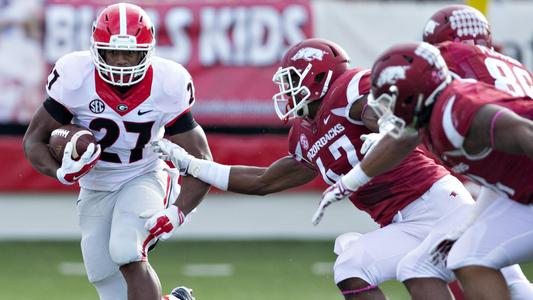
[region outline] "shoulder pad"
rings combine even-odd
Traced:
[[[80,87],[84,80],[93,69],[94,67],[92,59],[89,51],[77,51],[65,55],[59,59],[57,61],[54,67],[55,70],[57,70],[62,87],[66,89],[72,90],[76,89]]]
[[[152,64],[154,71],[158,73],[159,80],[162,80],[162,88],[167,100],[158,103],[158,105],[162,111],[181,111],[186,109],[192,105],[194,100],[194,88],[192,84],[192,78],[188,71],[180,64],[173,61],[157,57],[154,57]]]

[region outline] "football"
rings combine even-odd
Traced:
[[[49,149],[52,155],[58,162],[62,162],[65,146],[70,140],[74,145],[72,152],[72,158],[75,160],[79,159],[81,155],[85,152],[87,148],[90,143],[95,143],[96,145],[96,140],[92,133],[86,128],[73,124],[69,124],[56,129],[51,133],[49,141]]]

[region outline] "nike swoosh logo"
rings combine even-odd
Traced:
[[[141,111],[140,109],[138,112],[139,117],[140,116],[153,111],[154,110]]]
[[[328,125],[327,124],[331,115],[328,115],[328,116],[324,118],[323,123],[324,121],[324,125]]]

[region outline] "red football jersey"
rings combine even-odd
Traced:
[[[319,111],[313,120],[298,118],[294,121],[289,136],[289,152],[298,160],[309,164],[320,172],[325,182],[332,184],[358,164],[363,159],[360,150],[363,143],[360,139],[360,135],[371,133],[360,121],[353,120],[349,116],[349,110],[354,103],[368,93],[370,89],[370,70],[352,69],[339,77],[332,85],[322,101]],[[409,156],[395,169],[373,179],[350,196],[351,202],[358,208],[368,213],[378,223],[382,226],[389,224],[397,212],[421,196],[439,179],[448,174],[447,170],[422,154],[422,150],[417,149]]]
[[[521,97],[528,96],[533,99],[533,74],[526,69],[521,63],[514,59],[504,55],[494,50],[482,46],[465,44],[454,42],[447,42],[437,45],[450,70],[462,78],[468,78],[478,80],[494,86],[498,89],[509,93],[517,97]]]
[[[478,110],[485,104],[496,104],[507,108],[528,119],[533,120],[533,101],[527,97],[514,97],[491,86],[480,82],[469,82],[454,80],[436,99],[428,129],[425,133],[430,132],[424,138],[424,143],[433,152],[448,166],[455,172],[460,173],[483,185],[491,187],[505,193],[512,199],[522,203],[533,203],[533,161],[524,155],[513,155],[494,150],[489,148],[477,154],[466,154],[462,147],[464,139]]]

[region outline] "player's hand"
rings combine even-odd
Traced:
[[[97,162],[99,158],[101,151],[100,145],[96,145],[93,143],[89,144],[86,150],[80,158],[79,160],[73,160],[71,155],[73,148],[73,142],[68,142],[65,146],[61,167],[56,171],[56,176],[60,182],[66,185],[72,185],[91,170]]]
[[[365,155],[371,152],[382,138],[383,138],[383,134],[379,133],[371,133],[369,134],[361,135],[360,139],[364,142],[362,145],[361,150],[361,154]]]
[[[170,160],[174,165],[179,170],[182,175],[186,174],[190,162],[194,157],[188,153],[188,152],[178,145],[166,139],[162,139],[155,141],[151,142],[152,147],[154,152],[159,153],[161,159],[166,160]]]
[[[341,200],[345,198],[355,191],[347,188],[343,182],[342,178],[337,181],[337,182],[326,189],[323,194],[318,208],[315,213],[312,219],[313,225],[318,225],[322,218],[324,214],[326,207],[333,203]]]
[[[150,233],[161,240],[165,240],[171,237],[176,228],[183,224],[185,217],[184,213],[175,205],[170,205],[169,207],[163,210],[149,210],[144,212],[140,214],[140,218],[147,219],[144,226]]]

